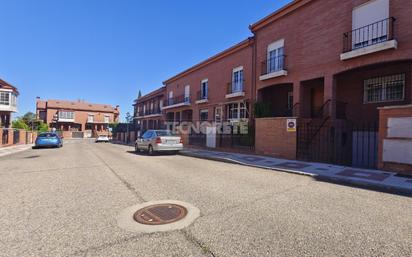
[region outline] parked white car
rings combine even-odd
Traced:
[[[109,137],[106,135],[100,135],[96,138],[95,142],[97,143],[102,142],[108,143],[109,141]]]
[[[177,153],[178,151],[183,150],[183,145],[181,137],[173,134],[170,130],[147,130],[143,135],[143,136],[136,140],[135,145],[135,151],[138,152],[143,151],[147,151],[149,155],[153,155],[156,152],[173,152]]]

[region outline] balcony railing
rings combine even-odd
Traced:
[[[286,70],[285,63],[286,56],[284,55],[281,55],[270,58],[269,58],[262,62],[262,66],[261,75],[265,75],[276,72],[284,70]]]
[[[170,98],[169,97],[166,101],[166,106],[169,106],[183,103],[190,104],[191,102],[190,96],[181,95],[176,97]]]
[[[394,28],[395,20],[394,16],[389,18],[385,19],[363,27],[347,32],[343,34],[343,53],[381,43],[387,41],[393,40],[395,35],[394,34]]]
[[[245,82],[243,79],[242,81],[234,82],[233,81],[228,83],[227,84],[227,94],[231,94],[235,93],[244,92],[244,86]]]
[[[203,100],[207,100],[208,98],[207,92],[202,92],[204,91],[200,90],[198,91],[197,92],[197,96],[196,100],[199,101]]]
[[[145,117],[146,116],[148,115],[152,115],[161,114],[162,113],[160,107],[156,107],[151,110],[149,109],[144,112]]]

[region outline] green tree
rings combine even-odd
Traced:
[[[32,112],[28,112],[24,114],[21,118],[26,124],[30,127],[30,126],[36,119],[36,114]]]
[[[41,121],[37,124],[36,129],[37,131],[42,132],[47,132],[49,129],[48,125],[42,121]]]
[[[25,123],[23,119],[19,118],[20,119],[17,119],[13,121],[12,122],[12,128],[19,129],[29,130],[29,126]]]

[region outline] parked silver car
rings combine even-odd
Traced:
[[[143,151],[147,151],[150,156],[155,152],[177,152],[183,149],[183,145],[181,137],[173,134],[170,130],[147,130],[143,135],[143,136],[136,140],[135,145],[135,151],[138,152]]]

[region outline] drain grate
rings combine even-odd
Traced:
[[[160,225],[172,223],[180,220],[184,218],[187,214],[187,209],[181,205],[164,203],[166,204],[161,204],[151,205],[144,208],[138,210],[133,216],[135,221],[142,224],[149,225]]]

